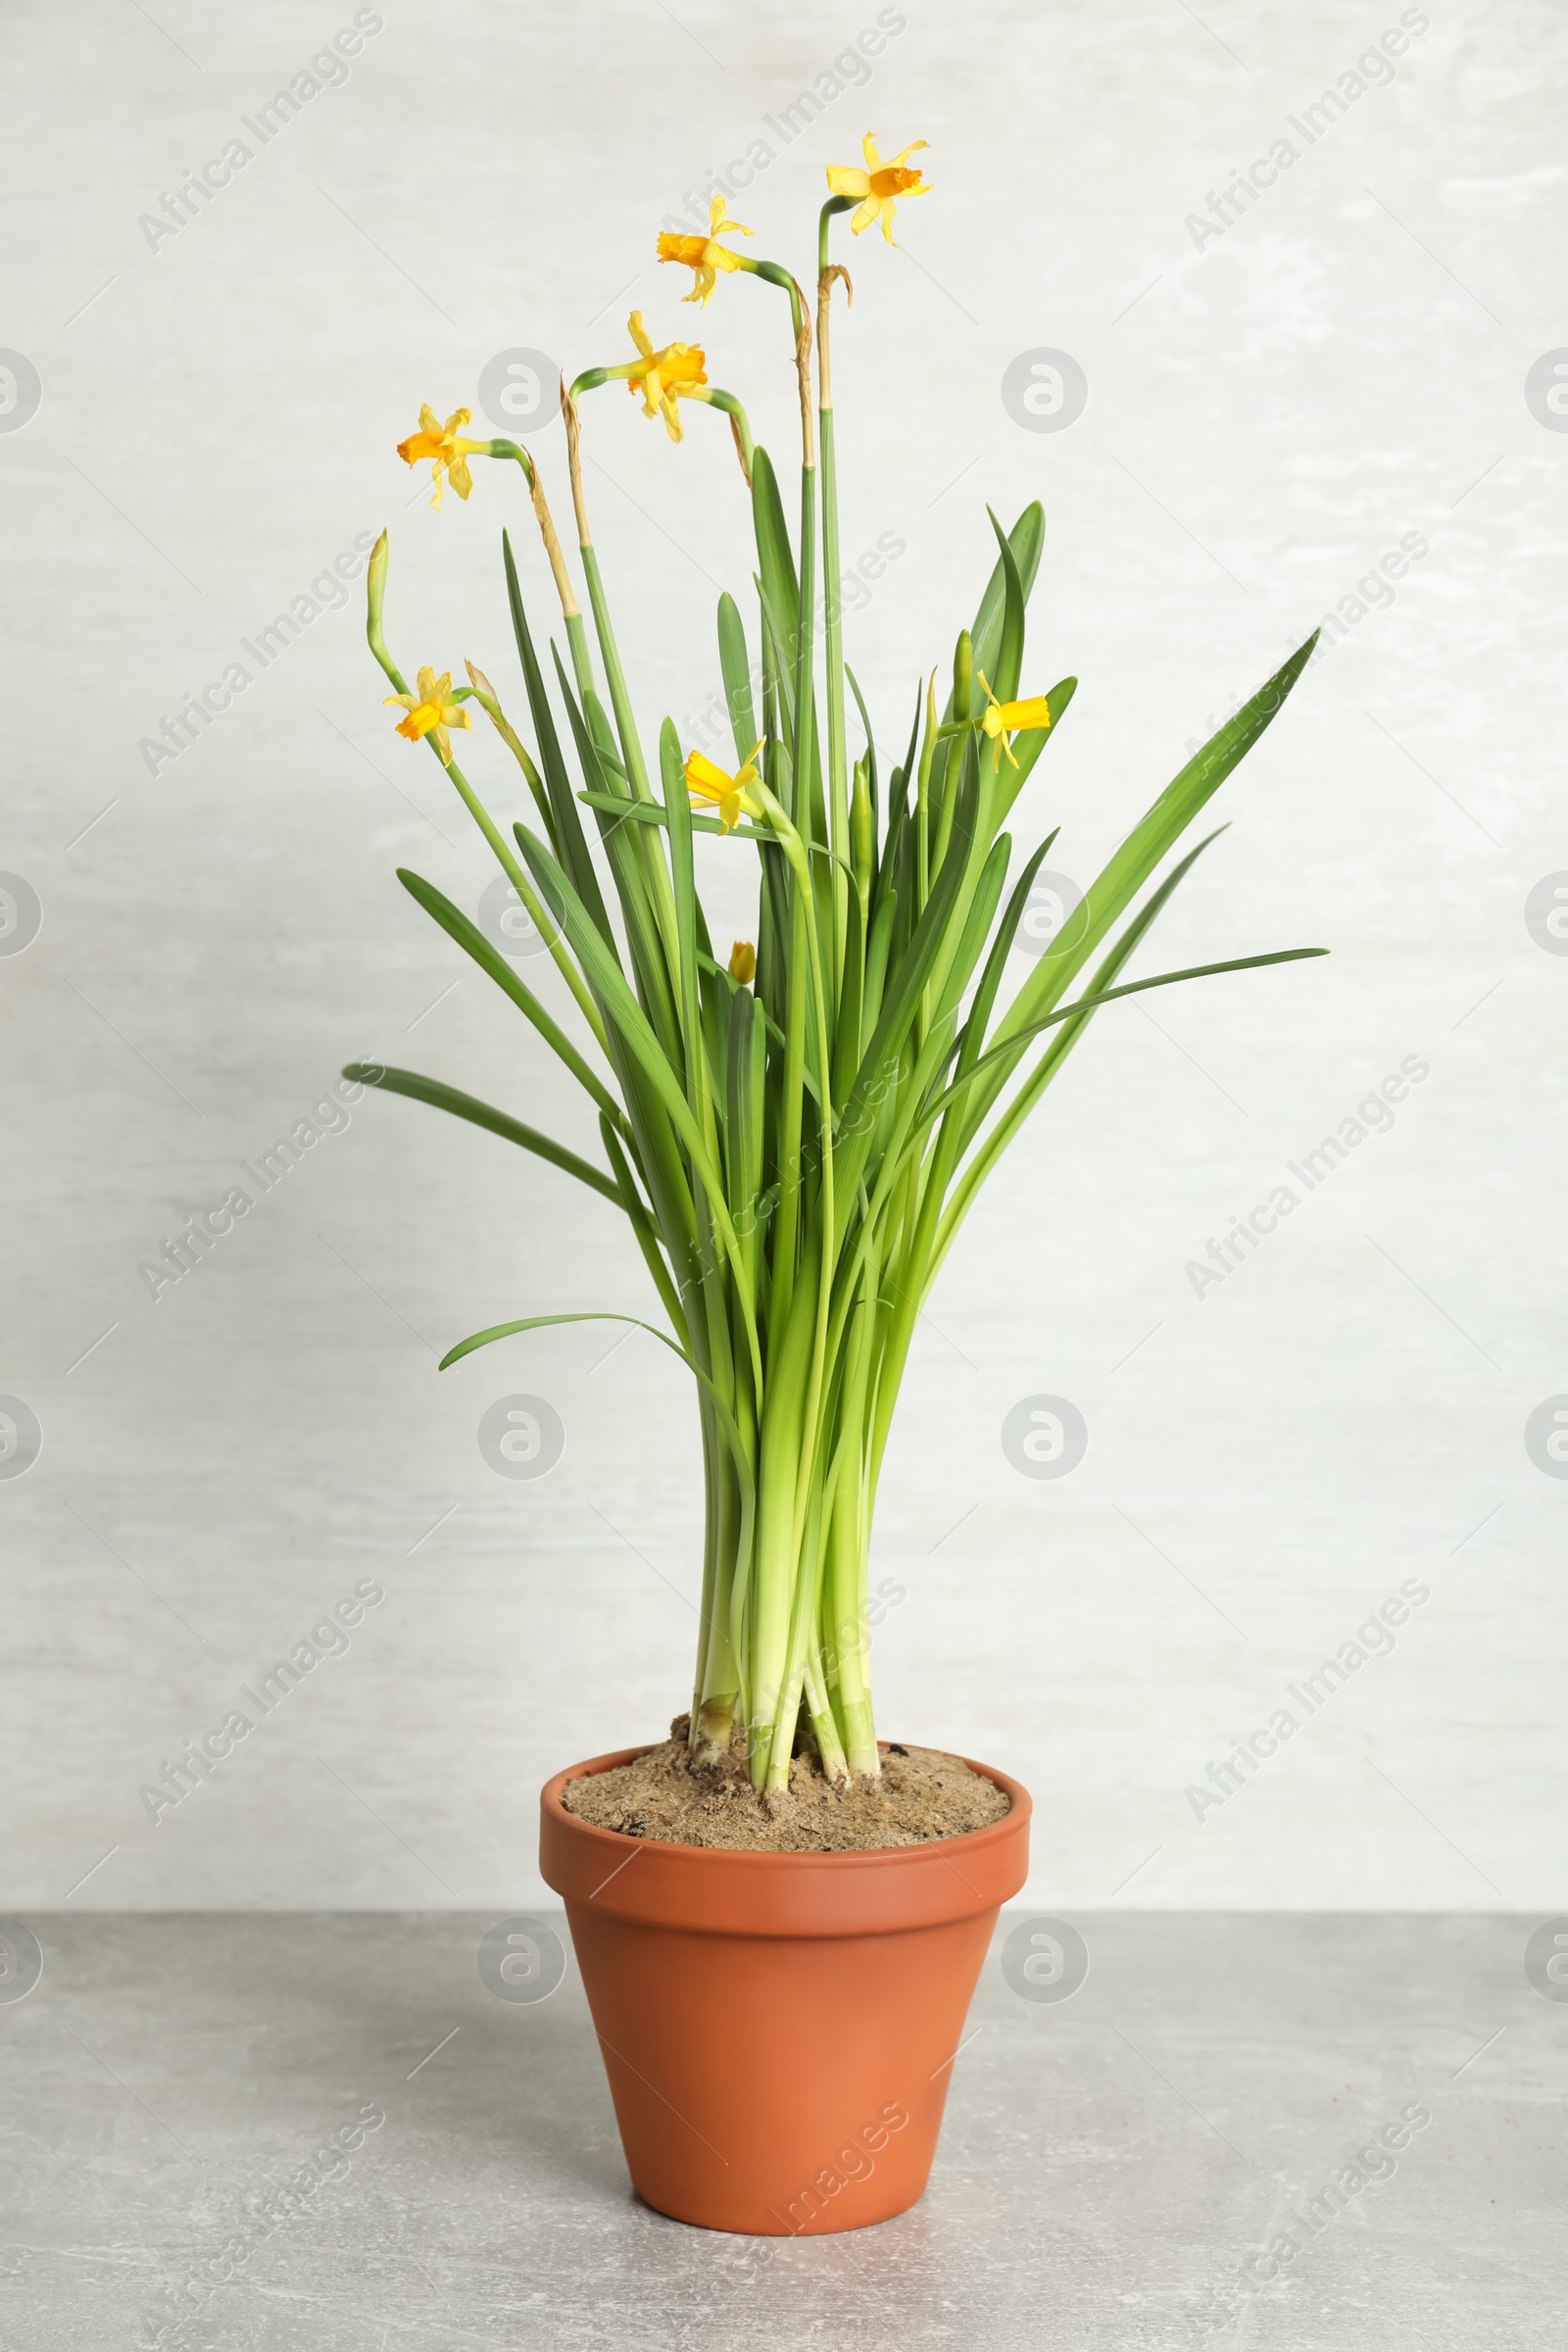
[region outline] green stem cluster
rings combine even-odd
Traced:
[[[1206,841],[1128,912],[1188,825],[1270,721],[1311,652],[1309,640],[1181,771],[1088,889],[1080,911],[998,1012],[1008,958],[1048,839],[1012,878],[1007,814],[1072,698],[1071,677],[1051,688],[1048,722],[996,746],[981,732],[983,670],[1002,704],[1017,697],[1044,522],[1034,505],[1004,533],[971,626],[958,634],[945,710],[927,686],[882,810],[871,722],[843,654],[836,466],[827,342],[833,200],[823,208],[818,239],[817,407],[810,405],[810,322],[798,281],[776,264],[744,265],[787,293],[802,394],[801,519],[792,539],[772,466],[732,395],[708,394],[736,418],[757,551],[756,665],[739,605],[721,597],[716,629],[738,761],[764,739],[751,820],[728,837],[760,861],[755,986],[736,979],[714,956],[694,875],[693,834],[721,827],[692,809],[678,734],[664,718],[650,774],[590,533],[578,461],[577,397],[629,368],[587,369],[564,398],[580,561],[598,656],[590,646],[531,462],[511,443],[491,450],[522,462],[562,599],[572,670],[555,657],[551,698],[507,539],[507,588],[535,746],[528,752],[477,671],[471,689],[526,775],[541,823],[505,839],[454,760],[446,770],[550,947],[609,1073],[602,1077],[474,924],[426,881],[403,872],[406,886],[531,1021],[595,1102],[605,1157],[598,1166],[508,1114],[410,1071],[355,1068],[360,1075],[486,1126],[575,1176],[626,1215],[668,1321],[666,1340],[697,1377],[707,1502],[702,1610],[691,1718],[693,1751],[712,1757],[742,1726],[755,1784],[784,1788],[804,1716],[831,1777],[878,1771],[870,1684],[867,1568],[878,1479],[920,1308],[983,1180],[1101,1006],[1124,993],[1319,952],[1256,955],[1124,984],[1118,975]],[[371,565],[369,644],[389,677],[406,692],[381,636],[385,540]],[[444,1360],[516,1331],[577,1317],[524,1317],[472,1336]],[[850,764],[846,685],[864,724],[864,751]]]

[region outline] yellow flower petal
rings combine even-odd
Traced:
[[[726,199],[719,193],[711,201],[710,233],[707,238],[662,231],[658,240],[658,260],[675,262],[694,270],[696,282],[684,301],[707,304],[714,290],[716,268],[732,272],[741,267],[740,259],[716,241],[719,236],[732,231],[750,236],[755,233],[749,226],[726,218]]]
[[[679,392],[706,384],[706,354],[702,349],[675,342],[655,352],[641,333],[640,314],[633,314],[640,350],[639,362],[630,367],[626,380],[634,393],[641,389],[646,416],[662,414],[670,440],[680,441],[683,437],[677,403]]]
[[[701,751],[694,749],[688,754],[683,772],[689,792],[716,803],[732,790],[734,779]]]
[[[432,463],[433,508],[440,510],[445,478],[450,478],[461,497],[466,499],[472,488],[471,476],[465,461],[466,453],[486,448],[486,443],[462,437],[457,428],[470,421],[471,412],[466,409],[457,410],[442,426],[427,403],[420,407],[420,430],[397,445],[399,454],[410,466],[427,459]]]
[[[451,672],[443,672],[438,679],[430,665],[422,665],[417,673],[416,691],[384,698],[385,703],[400,707],[408,713],[395,730],[413,743],[431,736],[445,764],[451,765],[451,750],[447,730],[454,726],[471,730],[472,722],[467,710],[450,701],[452,687]]]
[[[1018,765],[1007,740],[1009,732],[1048,729],[1052,722],[1048,696],[1040,696],[1003,704],[996,696],[983,671],[976,672],[987,698],[988,706],[980,720],[982,730],[993,743],[993,770],[998,770],[1004,753],[1013,767]]]
[[[683,772],[688,791],[695,798],[706,801],[717,807],[723,831],[734,830],[742,814],[759,815],[759,807],[749,796],[746,787],[757,780],[755,761],[764,740],[760,738],[738,772],[732,777],[704,754],[695,749],[688,755]]]
[[[750,985],[755,979],[757,967],[756,950],[750,942],[737,941],[733,944],[728,965],[729,975],[743,985]]]
[[[866,133],[861,141],[867,169],[858,171],[843,167],[828,167],[827,177],[831,193],[861,200],[850,222],[854,233],[859,234],[879,220],[887,242],[896,243],[892,224],[897,201],[930,191],[922,185],[920,168],[907,166],[906,158],[928,143],[923,139],[912,141],[886,165],[879,156],[874,134]]]

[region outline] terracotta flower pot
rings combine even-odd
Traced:
[[[710,2229],[763,2235],[820,2234],[864,2227],[905,2211],[924,2192],[963,2023],[1000,1906],[1026,1881],[1030,1797],[1002,1772],[973,1765],[1011,1798],[1008,1816],[979,1831],[919,1846],[843,1853],[772,1853],[703,1848],[640,1839],[583,1822],[561,1804],[567,1781],[625,1764],[646,1748],[604,1755],[556,1776],[542,1791],[541,1867],[546,1882],[564,1898],[634,2186],[646,2202],[675,2219]]]

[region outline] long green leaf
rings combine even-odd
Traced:
[[[984,668],[993,679],[1000,658],[1006,604],[1006,575],[1000,554],[979,603],[970,631],[974,668]],[[1037,500],[1025,509],[1007,536],[1025,604],[1032,591],[1044,546],[1045,520],[1043,509]],[[948,720],[963,715],[953,710],[951,694],[945,715]]]
[[[612,1121],[601,1115],[601,1135],[613,1171],[621,1200],[654,1283],[670,1321],[683,1344],[690,1347],[690,1335],[683,1308],[660,1247],[660,1235],[640,1196],[628,1162]]]
[[[987,1177],[1095,1018],[1093,1005],[1065,1024],[969,1163],[945,1209],[927,1272],[927,1283],[933,1282],[950,1247]],[[1222,825],[1200,841],[1170,871],[1113,944],[1092,976],[1087,998],[1100,999],[1108,990],[1182,881],[1226,827]],[[956,1148],[949,1163],[969,1150],[983,1121],[985,1105],[976,1113],[971,1103],[958,1122]],[[985,1041],[976,1028],[960,1055],[958,1075],[967,1073]],[[945,1143],[952,1123],[943,1129]]]
[[[755,716],[751,671],[742,618],[734,600],[726,590],[720,597],[717,614],[717,632],[721,671],[726,691],[726,703],[739,763],[746,760],[760,735]]]
[[[679,1077],[661,1047],[649,1020],[564,874],[544,844],[519,823],[515,834],[547,903],[564,926],[608,1017],[655,1090],[665,1112],[684,1145],[698,1178],[708,1192],[710,1211],[732,1254],[739,1249],[725,1200],[722,1180],[712,1163],[706,1139],[688,1102]]]
[[[854,1198],[870,1151],[878,1105],[871,1101],[872,1090],[885,1084],[888,1067],[902,1049],[930,977],[945,947],[969,865],[967,851],[972,844],[976,795],[972,780],[966,780],[955,831],[955,852],[946,861],[900,963],[885,982],[877,1023],[841,1115],[834,1169],[836,1191],[842,1200]]]
[[[790,538],[776,477],[765,449],[760,447],[755,451],[752,483],[754,528],[760,571],[775,612],[793,617],[785,648],[788,659],[794,660],[793,619],[799,605],[799,584]]]
[[[516,1004],[605,1113],[620,1122],[621,1108],[568,1038],[492,942],[431,883],[410,869],[398,867],[398,879],[423,908]]]
[[[341,1074],[348,1079],[437,1107],[518,1145],[571,1175],[618,1206],[623,1205],[614,1180],[552,1138],[485,1102],[444,1083],[414,1072],[378,1064],[350,1063]]]
[[[668,839],[676,928],[677,968],[672,977],[676,985],[685,1053],[688,1099],[696,1112],[701,1101],[702,1045],[696,930],[697,896],[693,860],[690,795],[685,780],[679,736],[667,716],[662,724],[660,744],[661,776]]]
[[[970,1067],[978,1056],[1008,956],[1016,936],[1038,869],[1060,833],[1058,826],[1036,848],[1022,869],[995,936],[979,987],[957,1043],[960,1070]]]
[[[1000,1026],[999,1043],[1016,1037],[1057,999],[1186,827],[1271,723],[1312,652],[1318,635],[1314,633],[1180,772],[1130,834],[1085,895],[1081,920],[1074,921],[1072,938],[1047,950]],[[1004,1081],[1004,1070],[997,1067],[988,1083],[988,1101]]]
[[[585,796],[599,810],[609,800],[617,811],[613,824],[599,816],[601,839],[614,878],[640,996],[665,1053],[676,1059],[681,1052],[671,967],[675,964],[674,916],[669,898],[669,877],[662,862],[662,852],[622,826],[636,809],[653,805],[591,789]],[[566,707],[581,766],[591,786],[604,786],[604,771],[586,718],[578,707],[558,653],[553,650],[559,687]]]
[[[612,1320],[644,1330],[671,1351],[691,1371],[709,1396],[731,1450],[743,1494],[743,1518],[738,1551],[742,1560],[749,1556],[755,1513],[756,1491],[752,1459],[727,1401],[707,1371],[675,1339],[639,1318],[615,1312],[583,1310],[515,1319],[475,1333],[447,1351],[437,1368],[443,1371],[482,1347],[530,1330],[595,1320]]]
[[[568,780],[554,720],[527,621],[509,535],[503,532],[503,548],[510,609],[554,821],[561,860],[600,935],[613,954],[612,934]]]
[[[1009,539],[1003,529],[993,510],[986,509],[999,545],[999,558],[1004,577],[1004,617],[994,672],[987,667],[987,676],[998,701],[1004,703],[1016,699],[1021,678],[1025,637],[1025,593]],[[976,662],[977,670],[986,664]]]
[[[1076,692],[1078,680],[1070,675],[1051,688],[1046,699],[1052,721],[1049,728],[1024,730],[1014,738],[1010,747],[1015,764],[1002,763],[1000,779],[1001,791],[994,799],[994,821],[999,824],[1004,821],[1046,746],[1055,738],[1061,720]]]
[[[1080,1017],[1100,1005],[1130,995],[1193,979],[1322,956],[1331,952],[1321,948],[1305,948],[1215,962],[1157,975],[1075,1000],[1031,1023],[1025,1031],[1015,1034],[1008,1044],[983,1053],[964,1078],[956,1079],[924,1115],[927,1120],[942,1111],[964,1088],[1009,1056],[1011,1046],[1021,1039],[1029,1040],[1053,1026]]]

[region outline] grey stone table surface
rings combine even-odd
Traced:
[[[893,2223],[812,2241],[728,2238],[669,2223],[632,2196],[575,1964],[545,2001],[498,1999],[480,1977],[478,1950],[494,1913],[33,1914],[44,1973],[25,1996],[0,2006],[6,2116],[0,2341],[6,2352],[100,2352],[140,2343],[215,2352],[388,2352],[388,2347],[1105,2347],[1107,2352],[1208,2343],[1249,2352],[1559,2345],[1568,2296],[1568,2010],[1526,1973],[1537,1918],[1476,1915],[1134,1913],[1077,1915],[1090,1973],[1068,2000],[1024,1999],[1011,1989],[1000,1950],[1021,1915],[1005,1913],[974,2001],[928,2195]]]

